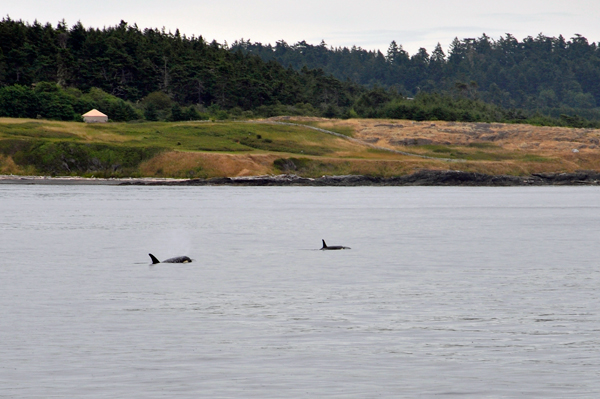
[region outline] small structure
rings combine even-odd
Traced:
[[[95,109],[92,110],[82,115],[84,122],[89,123],[104,123],[108,122],[108,116],[99,111]]]

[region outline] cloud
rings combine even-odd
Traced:
[[[413,30],[391,29],[364,30],[358,31],[338,31],[330,32],[326,38],[318,38],[318,40],[325,39],[326,43],[339,43],[333,47],[350,47],[353,45],[369,50],[378,49],[385,52],[393,39],[411,54],[416,53],[420,47],[424,47],[430,52],[439,42],[445,50],[456,36],[460,39],[468,37],[481,37],[484,33],[492,37],[503,35],[503,31],[482,26],[452,26],[443,26]],[[316,41],[317,37],[306,39],[312,41]]]
[[[545,13],[529,13],[525,14],[521,13],[484,13],[478,14],[478,17],[483,18],[491,19],[501,21],[516,21],[521,22],[544,21],[549,19],[562,18],[576,18],[581,15],[567,12],[547,12]]]

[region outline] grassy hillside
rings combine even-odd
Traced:
[[[387,177],[411,173],[419,169],[450,169],[495,174],[525,175],[538,172],[568,172],[581,169],[600,170],[599,130],[586,129],[549,128],[518,125],[372,120],[333,120],[313,118],[278,118],[295,125],[254,122],[159,122],[91,124],[37,120],[0,118],[0,174],[59,175],[109,177],[210,177],[291,173],[312,177],[324,175],[367,174]],[[312,128],[316,127],[338,133],[333,135]]]

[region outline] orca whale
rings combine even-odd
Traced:
[[[322,246],[321,250],[338,250],[347,249],[351,249],[350,247],[338,246],[327,246],[326,242],[322,239],[323,247]]]
[[[150,254],[149,255],[152,261],[152,264],[165,263],[189,263],[193,261],[188,257],[186,256],[181,256],[167,259],[161,262],[154,256],[154,255]]]

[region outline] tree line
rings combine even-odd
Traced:
[[[585,125],[600,119],[596,105],[600,98],[598,48],[579,35],[570,41],[541,37],[520,42],[510,36],[494,41],[485,37],[454,42],[447,57],[439,45],[430,56],[424,48],[412,57],[393,41],[386,55],[357,48],[328,48],[324,42],[316,47],[303,42],[291,46],[282,41],[273,46],[241,40],[230,46],[162,29],[142,29],[123,21],[118,25],[104,28],[86,28],[79,22],[70,27],[63,20],[56,25],[18,21],[5,17],[0,22],[0,116],[76,120],[91,108],[99,109],[115,121],[140,120],[182,120],[240,118],[281,115],[308,115],[332,117],[392,117],[397,118],[493,121],[533,121],[546,124]]]
[[[410,98],[421,92],[434,93],[480,99],[504,108],[519,108],[541,112],[548,115],[558,116],[565,112],[578,112],[598,120],[600,116],[600,46],[577,34],[568,41],[563,36],[549,37],[541,34],[536,37],[528,37],[520,41],[510,34],[495,40],[484,34],[478,38],[454,39],[446,55],[439,42],[431,54],[423,47],[411,56],[401,45],[392,40],[386,53],[366,50],[359,47],[328,47],[325,42],[313,46],[303,41],[291,45],[282,40],[273,45],[257,43],[242,39],[231,44],[231,50],[258,55],[265,60],[274,60],[297,70],[304,68],[320,68],[339,79],[347,79],[365,86],[392,88]]]
[[[256,55],[230,51],[215,41],[208,43],[201,37],[187,37],[178,31],[174,33],[156,29],[140,29],[123,21],[119,25],[101,29],[85,28],[80,22],[69,28],[64,21],[56,25],[24,22],[5,18],[0,23],[0,87],[19,86],[29,88],[40,82],[53,82],[64,88],[75,88],[85,93],[95,88],[120,99],[136,104],[152,93],[165,93],[173,102],[183,106],[197,105],[228,110],[235,108],[245,111],[265,106],[286,105],[312,106],[316,109],[325,109],[330,105],[345,107],[350,105],[361,88],[356,83],[339,81],[319,70],[295,70],[283,67],[277,61],[264,61]]]

